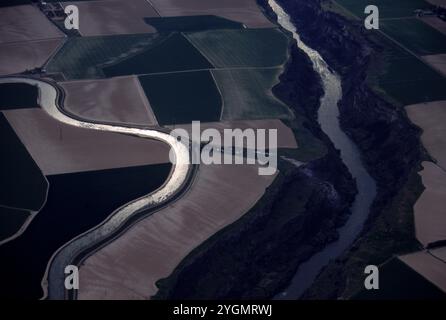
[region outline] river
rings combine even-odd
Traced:
[[[345,250],[349,248],[360,233],[370,212],[370,208],[376,196],[376,183],[366,170],[362,162],[359,149],[353,142],[342,130],[340,126],[338,103],[342,97],[341,81],[339,76],[331,70],[319,53],[302,42],[296,28],[291,21],[290,17],[276,1],[268,0],[269,4],[278,17],[278,23],[285,29],[291,32],[299,48],[305,52],[312,61],[314,70],[321,76],[324,94],[321,99],[318,114],[318,120],[322,129],[340,152],[341,158],[356,181],[358,192],[351,208],[351,215],[345,225],[339,229],[339,239],[326,246],[323,250],[315,254],[298,268],[297,272],[286,290],[275,297],[275,299],[298,299],[312,284],[319,273],[330,261],[340,256]]]

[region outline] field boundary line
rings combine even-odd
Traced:
[[[384,36],[388,39],[395,43],[398,46],[420,61],[427,67],[432,70],[433,70],[443,78],[446,78],[442,73],[437,70],[433,68],[427,63],[419,56],[399,42],[392,37],[388,35],[380,29],[376,30],[376,31]],[[352,16],[356,18],[357,20],[362,21],[359,17],[352,12],[351,11],[340,4],[335,0],[332,0],[333,4],[334,3],[341,8],[349,12]]]
[[[220,95],[221,99],[221,109],[219,119],[219,121],[222,121],[224,111],[225,107],[225,100],[221,89],[215,77],[213,70],[209,70],[209,74],[210,73],[216,87]]]
[[[245,70],[262,70],[275,69],[279,69],[283,67],[282,65],[276,65],[278,66],[260,67],[235,67],[213,68],[194,69],[186,70],[173,71],[161,72],[148,73],[140,74],[136,76],[141,76],[160,75],[170,74],[181,73],[197,72],[204,71],[218,71]]]
[[[159,17],[162,17],[159,11],[158,10],[153,4],[150,0],[146,0],[145,2],[154,10],[156,14],[158,14]]]

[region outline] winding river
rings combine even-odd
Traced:
[[[0,83],[24,83],[38,87],[39,95],[39,104],[46,113],[55,119],[65,124],[88,129],[112,132],[137,136],[145,138],[158,140],[168,144],[173,152],[176,160],[169,177],[162,187],[150,194],[135,200],[115,210],[104,222],[80,235],[56,251],[48,265],[42,284],[47,298],[54,299],[63,299],[65,295],[64,288],[64,268],[76,257],[87,248],[109,236],[119,229],[135,214],[143,209],[160,204],[171,198],[181,187],[186,182],[189,171],[189,151],[187,147],[172,136],[162,130],[145,129],[103,124],[92,123],[76,119],[64,113],[59,104],[63,100],[59,89],[50,82],[32,78],[18,77],[0,78]]]
[[[50,116],[63,123],[77,127],[139,136],[145,138],[154,139],[167,143],[172,149],[177,160],[174,165],[169,177],[165,184],[153,193],[133,201],[114,211],[104,222],[80,235],[57,250],[48,265],[42,285],[45,290],[45,296],[50,299],[63,299],[65,296],[63,271],[65,266],[71,263],[82,252],[119,230],[134,214],[146,208],[160,204],[171,198],[186,182],[190,169],[188,164],[189,154],[187,147],[165,132],[151,129],[137,128],[87,122],[70,116],[64,112],[59,103],[64,101],[59,88],[50,82],[32,78],[18,77],[0,78],[0,83],[24,83],[39,87],[39,104]],[[311,285],[322,268],[345,251],[353,242],[362,229],[376,194],[376,187],[375,182],[366,171],[360,158],[360,153],[355,145],[340,128],[339,115],[337,104],[342,95],[341,83],[337,74],[333,73],[322,58],[319,53],[305,45],[300,39],[296,29],[287,13],[273,0],[269,0],[269,4],[277,15],[279,24],[285,29],[292,33],[298,45],[312,60],[314,69],[322,77],[324,92],[318,114],[318,118],[322,129],[330,138],[336,148],[340,150],[342,159],[357,182],[358,192],[351,210],[352,214],[347,222],[339,231],[340,238],[327,246],[300,266],[290,285],[286,291],[276,296],[276,299],[297,299]]]
[[[314,70],[320,75],[323,83],[324,94],[321,99],[318,114],[318,120],[322,129],[341,153],[341,158],[356,181],[358,190],[356,197],[351,209],[352,214],[345,225],[339,229],[339,239],[325,247],[322,251],[314,255],[307,261],[301,265],[285,292],[278,294],[274,299],[298,299],[311,285],[321,270],[325,266],[333,259],[337,258],[350,246],[360,233],[367,218],[376,195],[376,183],[366,170],[360,157],[360,151],[350,138],[343,132],[340,126],[338,103],[342,97],[341,81],[338,75],[331,70],[318,52],[312,49],[302,42],[296,28],[291,21],[290,17],[276,1],[268,0],[269,4],[278,17],[278,23],[285,29],[291,32],[299,48],[305,52],[312,61]]]

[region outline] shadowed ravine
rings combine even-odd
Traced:
[[[308,47],[301,41],[298,33],[289,16],[275,0],[268,0],[269,5],[278,17],[278,23],[285,29],[291,32],[299,48],[307,54],[312,61],[314,70],[321,76],[324,94],[321,99],[318,114],[318,120],[324,133],[328,136],[340,153],[341,158],[356,181],[358,190],[356,197],[351,209],[352,213],[345,225],[339,229],[339,239],[328,245],[322,250],[300,266],[292,281],[286,291],[277,295],[274,299],[297,299],[309,288],[323,267],[327,265],[329,261],[338,257],[350,246],[360,233],[365,223],[376,195],[376,183],[366,170],[361,160],[359,150],[349,137],[343,132],[340,126],[338,104],[342,96],[341,82],[339,76],[331,70],[318,52]]]

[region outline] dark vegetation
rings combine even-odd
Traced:
[[[18,83],[4,83],[0,85],[0,110],[16,109],[21,108],[31,108],[38,107],[37,101],[38,95],[38,91],[37,87],[28,84]]]
[[[221,96],[209,71],[198,71],[194,72],[184,72],[142,76],[138,77],[142,86],[150,102],[160,125],[190,123],[195,120],[204,122],[219,121],[222,103]]]
[[[171,164],[154,165],[78,173],[48,176],[50,187],[47,201],[43,209],[37,215],[27,229],[19,238],[0,246],[0,270],[3,275],[2,284],[0,288],[0,297],[28,299],[39,299],[43,295],[40,284],[48,262],[55,251],[66,242],[100,223],[118,207],[153,191],[162,185],[170,172]]]
[[[4,116],[0,112],[0,147],[1,151],[0,162],[0,204],[14,207],[37,210],[41,207],[45,199],[47,187],[47,183],[40,170]]]
[[[216,29],[240,29],[244,27],[241,23],[213,15],[201,15],[199,16],[189,16],[167,17],[155,17],[145,18],[144,21],[148,24],[156,28],[158,32],[171,32],[175,31],[184,32],[188,32],[205,30]]]
[[[174,33],[156,45],[135,55],[117,63],[103,68],[103,72],[107,77],[111,77],[130,74],[135,74],[156,73],[178,71],[204,69],[208,69],[213,67],[203,55],[180,33]]]
[[[2,207],[0,204],[0,241],[4,240],[12,236],[18,232],[30,215],[28,211],[10,208]]]

